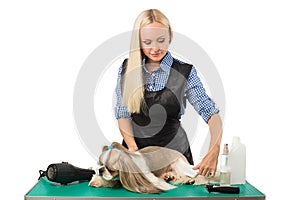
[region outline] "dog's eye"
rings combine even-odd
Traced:
[[[102,167],[100,168],[99,169],[99,174],[101,174],[106,170],[104,169],[106,168]]]

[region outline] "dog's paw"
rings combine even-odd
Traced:
[[[193,179],[195,180],[194,185],[201,185],[208,184],[208,178],[207,178],[203,176],[199,175]]]
[[[161,178],[165,180],[167,182],[169,182],[175,179],[175,177],[173,173],[171,172],[166,172],[168,173],[164,173]]]
[[[191,178],[189,178],[186,183],[187,184],[194,184],[195,183],[195,179]]]
[[[180,176],[177,181],[178,182],[182,184],[193,184],[194,183],[194,179],[191,178],[187,176]]]
[[[89,183],[89,186],[96,187],[102,187],[103,186],[103,182],[101,177],[98,175],[93,175],[93,176]]]
[[[194,179],[187,176],[175,176],[173,180],[171,182],[174,184],[194,184],[195,182],[195,180]]]

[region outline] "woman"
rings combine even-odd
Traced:
[[[214,176],[218,160],[222,131],[222,122],[218,114],[219,110],[215,106],[214,102],[208,97],[196,72],[195,67],[175,59],[168,50],[169,45],[172,39],[172,30],[169,21],[163,13],[155,9],[150,9],[144,11],[137,17],[132,34],[129,58],[125,60],[119,70],[118,79],[116,90],[117,96],[117,103],[115,109],[115,115],[118,121],[119,128],[124,140],[122,144],[131,151],[136,151],[140,148],[148,146],[163,146],[177,150],[182,153],[186,157],[190,164],[194,164],[187,136],[180,124],[180,118],[184,111],[183,100],[185,96],[209,126],[211,137],[210,148],[208,152],[201,162],[192,169],[199,169],[199,174],[206,176]]]

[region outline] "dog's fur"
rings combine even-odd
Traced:
[[[196,175],[197,173],[192,170],[191,166],[183,155],[177,151],[163,147],[151,146],[141,149],[137,152],[131,152],[117,142],[113,142],[109,150],[108,146],[104,146],[99,159],[100,169],[99,167],[100,174],[95,174],[89,183],[90,186],[97,187],[116,187],[121,184],[125,188],[133,192],[144,193],[158,193],[175,188],[174,184],[195,184],[199,185],[208,183],[208,179],[200,175]],[[119,181],[114,179],[119,175]],[[169,180],[172,184],[167,183]]]

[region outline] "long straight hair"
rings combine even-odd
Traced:
[[[127,106],[128,111],[132,113],[140,113],[142,105],[144,101],[144,87],[142,69],[142,65],[143,53],[141,49],[140,38],[140,29],[146,25],[156,22],[160,23],[166,27],[169,31],[170,43],[173,35],[172,31],[171,26],[167,17],[160,11],[156,9],[150,9],[146,10],[139,14],[135,21],[132,33],[131,39],[129,56],[126,69],[123,85],[123,94],[122,96],[123,100],[123,104]]]

